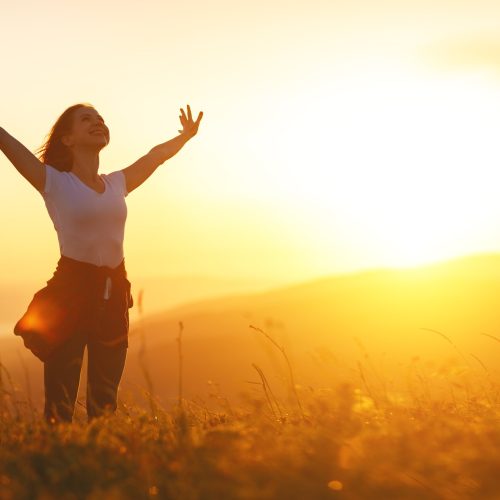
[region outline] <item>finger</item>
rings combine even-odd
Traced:
[[[183,119],[187,119],[187,118],[183,109],[181,107],[180,110],[182,114],[182,116],[185,118]]]
[[[189,121],[192,121],[192,117],[190,108],[189,104],[187,105],[188,117]]]
[[[203,116],[203,112],[200,112],[196,121],[196,124],[199,124],[201,120],[201,119]]]

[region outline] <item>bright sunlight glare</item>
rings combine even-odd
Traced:
[[[263,132],[268,139],[266,154],[282,162],[287,181],[280,189],[290,189],[289,200],[311,214],[306,219],[310,231],[322,232],[326,260],[338,249],[339,231],[343,232],[352,245],[369,249],[375,261],[391,267],[414,266],[463,254],[494,245],[491,234],[491,218],[499,216],[496,203],[499,180],[499,154],[496,145],[500,130],[500,94],[494,84],[480,75],[456,76],[428,74],[411,69],[366,66],[362,71],[331,79],[312,94],[294,87],[295,93],[282,98],[281,107],[275,95],[270,104],[279,118],[284,142],[279,148],[277,135],[270,130]],[[335,231],[327,231],[335,225]]]

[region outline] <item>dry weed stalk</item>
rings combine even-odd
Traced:
[[[139,363],[147,385],[147,396],[153,418],[157,418],[157,406],[154,400],[154,392],[152,379],[147,367],[146,354],[146,343],[143,325],[143,312],[142,308],[143,300],[143,291],[141,288],[138,299],[140,332],[141,338],[141,344],[138,355]]]
[[[306,418],[305,417],[298,393],[297,393],[295,380],[291,364],[284,348],[284,346],[281,346],[265,332],[259,328],[249,324],[249,327],[262,333],[282,354],[284,358],[288,368],[290,379],[290,383],[292,391],[296,399],[299,408],[301,413],[302,418]]]
[[[270,395],[271,395],[273,399],[277,409],[280,415],[280,421],[284,422],[284,417],[282,413],[279,405],[277,399],[273,393],[267,380],[261,368],[254,363],[252,365],[259,375],[262,383],[262,387],[264,392],[270,408],[274,416],[275,420],[278,420],[278,417],[274,409]]]
[[[183,408],[183,361],[182,346],[182,342],[183,322],[179,320],[179,335],[176,340],[177,340],[178,346],[179,371],[178,376],[178,402],[179,408],[182,412]]]

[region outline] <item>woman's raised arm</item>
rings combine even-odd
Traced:
[[[160,165],[173,156],[182,148],[187,141],[196,135],[203,113],[204,112],[200,112],[196,121],[192,119],[191,111],[189,105],[187,105],[188,116],[180,107],[181,112],[180,119],[183,129],[179,130],[180,135],[166,142],[153,147],[148,153],[126,168],[122,169],[125,177],[126,189],[128,193],[142,184]]]
[[[0,149],[14,166],[38,191],[43,192],[45,184],[46,169],[44,164],[30,151],[20,142],[0,127]]]

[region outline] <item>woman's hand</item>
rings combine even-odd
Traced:
[[[179,134],[180,133],[188,139],[192,138],[197,133],[200,122],[204,112],[200,112],[196,121],[196,122],[193,121],[191,113],[190,107],[191,106],[187,105],[187,114],[188,112],[187,118],[183,109],[180,108],[181,114],[179,117],[184,130],[178,130]]]

